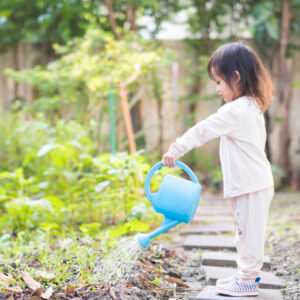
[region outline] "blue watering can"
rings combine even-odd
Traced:
[[[155,211],[162,214],[165,216],[164,220],[159,228],[149,234],[138,234],[136,237],[140,245],[146,250],[151,239],[158,235],[183,222],[188,223],[193,219],[198,205],[202,190],[202,188],[195,175],[189,167],[180,161],[176,161],[176,165],[180,167],[188,174],[192,181],[180,178],[170,175],[166,175],[157,193],[150,193],[150,182],[152,177],[157,170],[164,165],[160,162],[152,167],[147,176],[145,182],[145,191],[147,198],[151,201]]]

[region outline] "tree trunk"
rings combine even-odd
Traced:
[[[119,90],[119,94],[121,99],[121,103],[124,120],[127,134],[129,140],[130,152],[131,153],[135,153],[136,151],[136,145],[132,126],[132,122],[128,105],[128,97],[127,99],[128,93],[126,87],[123,81],[121,81],[120,84]]]
[[[159,141],[158,150],[160,155],[164,154],[163,153],[163,147],[162,149],[163,142],[163,123],[162,121],[163,117],[162,106],[163,98],[161,92],[161,82],[157,75],[155,70],[152,71],[152,75],[153,93],[155,98],[157,102],[157,107],[158,111],[157,111],[159,118]]]
[[[194,67],[195,73],[193,74],[194,80],[194,82],[191,91],[192,94],[196,94],[200,95],[200,83],[199,72],[199,68],[200,60],[199,62],[200,53],[200,49],[197,47],[194,48],[195,54],[195,63]],[[195,122],[195,117],[196,103],[195,101],[191,103],[189,103],[188,109],[190,114],[192,114],[192,120],[191,124],[188,125],[193,126],[194,126]]]
[[[267,135],[266,142],[265,150],[267,157],[270,162],[272,162],[272,156],[270,144],[269,137],[269,135],[272,131],[271,120],[269,111],[267,110],[264,115],[265,119],[265,123]]]
[[[131,26],[131,30],[135,32],[137,31],[136,20],[136,7],[132,4],[130,4],[127,9],[126,16],[127,16],[127,20],[130,24]]]
[[[117,32],[117,25],[115,20],[115,16],[112,5],[112,0],[104,0],[104,1],[106,5],[108,10],[108,14],[109,22],[115,35],[118,40],[119,38],[119,40],[123,38],[121,34]]]
[[[281,159],[282,161],[281,166],[285,172],[284,184],[291,184],[292,171],[289,151],[291,138],[290,135],[289,120],[289,116],[291,96],[291,81],[292,61],[290,58],[286,58],[286,50],[288,41],[290,24],[291,18],[291,5],[289,1],[284,1],[283,5],[283,9],[281,27],[280,54],[279,56],[280,70],[278,81],[279,92],[278,90],[281,116],[280,131],[280,147]]]

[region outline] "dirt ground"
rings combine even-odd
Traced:
[[[287,286],[282,292],[284,299],[293,300],[300,299],[300,193],[277,193],[271,205],[269,217],[269,224],[267,232],[266,245],[266,253],[271,257],[271,271],[286,282]]]
[[[165,241],[158,240],[151,242],[148,250],[144,251],[138,262],[133,267],[131,274],[126,282],[120,282],[114,285],[109,285],[102,283],[96,285],[86,286],[79,288],[71,288],[59,291],[54,291],[51,299],[91,299],[95,300],[110,299],[134,300],[153,299],[184,299],[182,300],[194,299],[196,294],[206,285],[205,278],[205,274],[201,266],[201,250],[184,251],[180,245],[180,241],[177,234],[173,231],[172,235],[165,235]],[[300,193],[277,193],[272,203],[269,216],[266,240],[266,253],[271,259],[271,271],[286,282],[287,286],[282,291],[284,299],[293,300],[300,299]],[[42,298],[31,293],[33,292],[29,290],[21,295],[15,294],[0,295],[0,299],[38,300]]]

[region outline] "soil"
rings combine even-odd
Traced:
[[[179,243],[176,244],[176,238],[172,238],[173,244],[161,242],[152,242],[148,250],[144,251],[138,262],[134,266],[130,277],[124,282],[120,282],[114,285],[108,285],[104,283],[78,288],[73,288],[62,290],[55,290],[52,297],[56,299],[74,299],[113,300],[120,299],[124,300],[165,299],[180,299],[184,300],[193,299],[206,284],[205,279],[205,273],[201,267],[200,250],[185,251],[181,248]],[[271,271],[286,282],[286,288],[281,291],[285,300],[296,300],[300,299],[300,194],[285,194],[277,194],[272,203],[269,219],[266,241],[266,254],[271,257]],[[37,300],[42,298],[32,294],[32,291],[28,290],[21,294],[14,294],[10,300],[17,299]],[[11,295],[0,295],[0,299],[8,299]]]
[[[282,290],[283,298],[289,300],[300,300],[300,194],[298,193],[289,194],[285,193],[277,193],[272,203],[269,218],[269,225],[266,242],[266,251],[271,259],[271,271],[286,283],[286,288]]]
[[[96,285],[85,286],[80,288],[70,286],[63,290],[55,290],[52,295],[51,299],[66,299],[113,300],[119,299],[123,300],[170,299],[194,299],[195,295],[200,292],[205,283],[205,274],[201,267],[199,251],[185,251],[181,248],[159,242],[151,242],[149,249],[145,250],[136,263],[133,268],[130,277],[124,282],[120,282],[114,285],[110,285],[103,283]],[[0,293],[0,299],[37,300],[43,299],[29,289],[20,294],[17,293],[4,295]],[[9,298],[12,294],[14,298]]]

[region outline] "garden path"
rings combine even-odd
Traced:
[[[183,238],[182,244],[185,249],[192,249],[199,248],[203,250],[202,257],[202,264],[206,274],[206,285],[202,291],[197,295],[195,299],[200,300],[209,300],[228,299],[228,297],[217,294],[213,285],[214,285],[217,279],[227,277],[234,274],[236,265],[235,260],[236,254],[233,239],[235,228],[234,220],[232,216],[231,210],[226,201],[222,199],[220,195],[206,194],[204,192],[192,225],[183,227],[180,233]],[[255,300],[278,300],[283,299],[280,289],[285,287],[285,283],[278,277],[269,271],[271,265],[269,257],[264,257],[264,263],[263,270],[261,274],[260,295]],[[237,299],[249,299],[249,297],[238,297]]]

